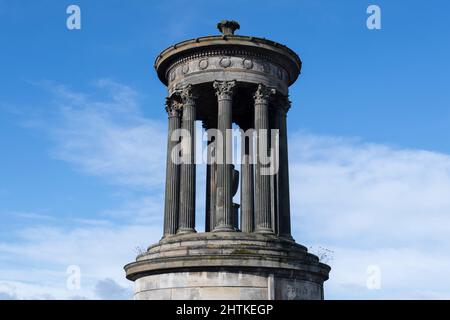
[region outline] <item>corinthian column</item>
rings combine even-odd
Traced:
[[[252,152],[252,148],[253,144],[252,141],[253,137],[245,132],[245,134],[242,130],[241,145],[241,216],[241,231],[244,232],[249,233],[253,232],[254,228],[254,190],[253,175]]]
[[[182,110],[182,128],[184,131],[182,138],[182,155],[183,161],[180,168],[180,174],[181,178],[180,185],[180,207],[179,224],[177,233],[188,233],[195,232],[195,180],[196,176],[195,155],[195,123],[196,117],[194,97],[192,91],[191,85],[189,85],[180,91],[180,93],[183,105]]]
[[[172,141],[172,133],[180,128],[180,104],[176,101],[170,98],[166,98],[166,110],[168,114],[168,134],[167,151],[166,174],[165,197],[164,222],[164,237],[176,234],[177,230],[178,222],[179,198],[179,187],[180,183],[179,178],[179,165],[174,162],[171,156],[172,151],[179,141]]]
[[[214,231],[236,231],[233,222],[232,182],[232,147],[231,143],[232,111],[232,103],[233,93],[235,85],[235,81],[227,81],[221,82],[215,81],[213,85],[218,99],[218,133],[222,135],[222,139],[217,139],[216,144],[217,167],[216,180],[217,184],[216,195],[216,203]]]
[[[271,178],[267,169],[268,165],[263,163],[268,156],[269,142],[268,138],[269,122],[268,111],[269,113],[269,100],[270,96],[273,92],[273,89],[268,88],[261,84],[260,84],[254,96],[255,102],[254,118],[255,124],[254,126],[256,134],[255,177],[255,232],[262,233],[273,233],[270,201],[271,197],[270,188],[270,182]]]
[[[207,133],[207,153],[206,176],[206,192],[205,215],[205,232],[211,232],[214,228],[215,217],[216,194],[216,173],[215,148],[215,136],[211,134],[211,130],[207,131],[212,127],[205,122],[204,121],[204,127]]]
[[[277,180],[277,185],[278,189],[277,193],[278,197],[278,232],[279,236],[292,240],[291,232],[290,209],[289,182],[288,155],[287,127],[286,122],[286,116],[290,106],[290,102],[287,97],[283,96],[278,98],[275,102],[274,107],[274,117],[275,129],[279,129],[279,170]]]

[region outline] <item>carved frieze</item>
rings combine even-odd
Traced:
[[[281,66],[274,62],[269,61],[261,57],[245,56],[245,51],[241,54],[231,55],[223,55],[221,54],[208,56],[190,57],[174,63],[168,70],[167,77],[169,84],[169,88],[173,87],[175,83],[187,83],[183,80],[192,76],[196,76],[203,72],[211,72],[227,70],[237,73],[242,71],[242,79],[237,75],[236,80],[245,82],[251,78],[251,74],[258,75],[271,79],[267,83],[277,82],[287,85],[289,76],[286,70]]]
[[[219,63],[220,67],[227,68],[231,66],[232,64],[231,58],[229,57],[222,57],[221,59],[220,57]]]
[[[208,67],[209,63],[207,58],[205,59],[203,59],[199,60],[198,65],[199,69],[202,70],[206,69]]]
[[[247,58],[243,58],[242,62],[242,66],[246,69],[248,70],[253,68],[253,64],[252,60]]]

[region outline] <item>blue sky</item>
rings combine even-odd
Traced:
[[[0,189],[0,298],[124,298],[130,296],[130,284],[124,279],[122,265],[134,258],[136,245],[143,247],[161,238],[166,117],[163,105],[166,91],[153,70],[154,57],[167,46],[185,39],[217,33],[216,22],[226,18],[240,21],[239,34],[265,37],[286,44],[300,55],[303,61],[303,74],[290,90],[293,106],[289,113],[292,212],[295,239],[317,250],[320,245],[333,251],[331,280],[325,285],[328,298],[449,298],[450,279],[444,274],[450,266],[450,141],[449,26],[447,17],[450,6],[445,0],[429,3],[422,1],[228,1],[226,5],[221,1],[4,1],[0,0],[0,38],[2,43],[0,61]],[[66,7],[75,3],[81,7],[82,30],[69,31],[66,27]],[[382,15],[382,30],[368,30],[366,26],[368,4],[380,5]],[[80,266],[82,278],[80,290],[69,290],[66,285],[68,265]],[[378,265],[381,271],[381,289],[367,289],[367,266]]]

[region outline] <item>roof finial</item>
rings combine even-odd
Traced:
[[[234,35],[235,30],[240,29],[240,26],[238,22],[233,20],[222,20],[217,24],[217,28],[221,31],[223,35]]]

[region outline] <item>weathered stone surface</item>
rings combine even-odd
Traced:
[[[273,90],[261,84],[259,84],[254,96],[255,100],[254,121],[254,126],[256,133],[256,153],[255,176],[255,232],[262,233],[273,233],[273,223],[271,213],[271,206],[270,201],[271,197],[270,182],[270,176],[262,172],[265,166],[263,164],[261,160],[261,156],[264,152],[260,150],[261,145],[267,145],[269,142],[269,101],[270,97],[274,92]],[[268,148],[266,148],[266,153],[268,152]]]
[[[195,97],[191,85],[188,85],[179,91],[183,105],[182,110],[182,128],[189,133],[189,137],[183,137],[181,143],[183,156],[187,159],[187,163],[182,163],[180,166],[180,194],[179,217],[178,228],[177,233],[181,234],[195,232],[195,187],[196,175],[195,152],[195,126],[196,114]]]
[[[176,145],[177,141],[172,141],[172,136],[175,130],[180,129],[180,123],[181,105],[175,99],[167,98],[166,101],[166,110],[168,114],[169,121],[168,128],[167,158],[166,167],[165,205],[164,212],[164,236],[167,236],[176,234],[178,228],[179,208],[179,165],[174,163],[171,158],[171,151]]]
[[[178,273],[162,274],[145,276],[136,280],[135,293],[135,299],[140,299],[163,300],[167,299],[178,300],[196,300],[201,299],[216,300],[263,300],[272,299],[295,300],[318,300],[323,298],[323,289],[321,285],[317,283],[304,280],[300,280],[289,277],[278,277],[268,273],[260,272],[259,274],[242,272],[180,272]]]
[[[169,90],[175,90],[177,87],[181,87],[190,84],[194,85],[206,82],[237,80],[257,84],[261,83],[267,86],[273,87],[286,94],[288,90],[287,83],[289,75],[284,69],[271,62],[263,60],[259,58],[248,58],[244,59],[238,56],[224,56],[220,55],[190,60],[181,65],[175,65],[168,71],[169,77]],[[224,52],[224,54],[234,54],[231,52]],[[183,69],[188,66],[185,70],[190,70],[183,73]]]
[[[267,39],[235,35],[240,26],[237,22],[224,20],[217,25],[223,35],[205,37],[184,41],[166,49],[156,59],[155,66],[159,79],[168,87],[167,110],[169,114],[169,137],[179,127],[194,138],[196,121],[202,121],[204,129],[216,129],[216,133],[208,131],[210,146],[207,159],[219,162],[208,162],[206,183],[205,210],[205,233],[195,233],[195,188],[196,170],[193,141],[183,136],[181,154],[189,163],[171,164],[169,154],[177,143],[169,140],[167,163],[163,238],[125,267],[127,278],[135,282],[135,299],[221,299],[225,300],[244,299],[323,299],[323,282],[327,280],[330,268],[292,239],[291,233],[286,112],[289,110],[288,87],[296,81],[302,66],[300,58],[287,47]],[[255,134],[241,132],[241,138],[250,137],[242,143],[242,155],[257,162],[243,162],[240,168],[232,162],[233,142],[229,131],[235,124],[242,130],[255,129]],[[267,147],[275,147],[275,167],[264,161],[272,155]],[[241,177],[241,203],[233,203],[233,197],[239,188],[239,177]],[[279,135],[272,134],[271,129],[278,130]],[[267,173],[269,165],[275,172]]]
[[[233,195],[232,191],[233,169],[230,159],[232,159],[232,147],[225,141],[229,140],[230,130],[232,127],[232,103],[236,81],[229,81],[219,82],[215,81],[213,84],[218,100],[218,124],[217,128],[224,138],[221,143],[216,146],[222,150],[218,155],[217,172],[216,178],[217,180],[215,218],[214,229],[211,231],[235,231],[235,227],[233,223],[233,203],[232,199]]]
[[[277,299],[320,299],[323,293],[323,283],[328,277],[329,267],[319,262],[317,257],[308,253],[304,247],[291,241],[255,234],[247,234],[236,232],[225,232],[221,233],[201,233],[165,238],[157,245],[151,247],[148,252],[138,257],[137,261],[126,266],[127,277],[136,282],[136,298],[173,299],[201,299],[206,296],[222,299],[252,299],[273,297]],[[204,293],[214,291],[214,295]],[[205,286],[211,289],[205,291]],[[272,278],[273,284],[269,285]]]

